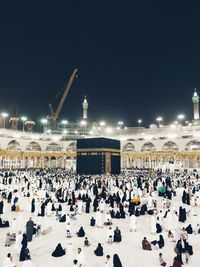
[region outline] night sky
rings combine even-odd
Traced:
[[[0,2],[0,111],[6,111],[10,114],[14,114],[18,106],[20,115],[26,115],[31,119],[37,120],[49,114],[48,103],[51,102],[55,108],[58,103],[65,85],[74,68],[78,68],[79,72],[78,77],[75,81],[61,113],[61,118],[75,121],[81,118],[82,110],[81,104],[85,94],[87,95],[89,106],[89,116],[91,120],[99,121],[103,119],[115,123],[119,120],[123,120],[126,125],[137,125],[137,119],[142,118],[146,126],[153,122],[157,116],[163,116],[165,123],[173,121],[179,113],[184,113],[188,120],[192,119],[192,106],[191,99],[194,87],[200,90],[200,4],[195,6],[193,1],[70,1],[17,0]]]

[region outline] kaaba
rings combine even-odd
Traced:
[[[120,145],[120,141],[112,139],[100,137],[98,138],[93,138],[77,139],[77,155],[76,168],[77,174],[92,174],[119,174],[121,167]]]

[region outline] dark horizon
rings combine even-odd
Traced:
[[[13,116],[19,105],[19,114],[37,121],[49,114],[48,102],[51,102],[56,109],[65,85],[74,68],[78,68],[78,77],[74,82],[60,115],[61,118],[71,121],[76,121],[80,119],[82,114],[82,102],[85,94],[87,95],[89,106],[89,120],[94,121],[105,120],[114,124],[122,120],[126,126],[137,126],[137,120],[142,119],[146,127],[155,121],[156,117],[162,116],[165,124],[176,120],[176,116],[181,113],[185,114],[187,120],[191,120],[193,115],[192,98],[195,86],[200,95],[200,49],[199,16],[200,4],[177,3],[151,3],[147,1],[123,5],[115,2],[97,4],[93,5],[86,2],[79,4],[66,1],[28,1],[0,3],[0,32],[1,36],[0,49],[0,90],[1,94],[0,103],[0,112],[6,111]]]

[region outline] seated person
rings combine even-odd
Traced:
[[[124,209],[121,209],[120,213],[120,217],[124,219],[126,218],[126,215]]]
[[[135,216],[138,217],[140,216],[140,211],[138,207],[135,212]]]
[[[66,215],[65,214],[60,218],[59,222],[66,222]]]
[[[161,233],[162,232],[162,228],[159,222],[159,217],[157,218],[156,227],[156,233]]]
[[[113,209],[110,211],[111,218],[115,218],[115,213]]]
[[[118,243],[122,241],[121,231],[120,231],[118,227],[116,227],[116,229],[114,231],[114,242],[117,242]]]
[[[75,218],[78,213],[78,209],[77,204],[76,207],[75,205],[71,211],[70,215],[72,219],[76,219]]]
[[[191,224],[189,224],[185,229],[187,233],[188,234],[192,234],[193,232],[193,230]]]
[[[135,205],[140,205],[141,201],[140,197],[138,196],[136,197],[134,197],[132,201],[133,201],[133,203],[137,204]]]
[[[84,244],[84,246],[89,247],[90,245],[89,241],[87,237],[85,237]]]
[[[0,228],[4,228],[9,227],[9,221],[3,221],[0,216]]]
[[[173,267],[182,267],[182,265],[181,260],[177,257],[175,257],[173,263]]]
[[[159,262],[161,266],[166,266],[167,264],[166,263],[163,259],[162,253],[159,253]]]
[[[73,267],[78,267],[78,260],[73,260]]]
[[[68,222],[66,229],[66,233],[68,238],[73,236],[72,235],[72,234],[70,222]]]
[[[168,233],[168,237],[171,242],[175,242],[174,234],[170,231],[172,230],[169,230]]]
[[[112,223],[111,216],[109,212],[108,211],[105,217],[105,220],[104,225],[112,225]]]
[[[78,232],[77,231],[77,236],[80,237],[84,237],[85,236],[85,232],[82,226],[81,226]]]
[[[143,204],[140,211],[140,215],[145,215],[145,214],[147,211],[147,205],[145,204]]]
[[[95,226],[96,221],[93,216],[90,221],[90,226]]]
[[[54,257],[60,257],[64,255],[65,255],[66,252],[65,249],[63,249],[60,243],[56,246],[56,247],[54,251],[53,251],[51,255]]]
[[[117,211],[115,217],[116,219],[120,219],[121,217],[121,215],[119,211]]]
[[[154,246],[158,245],[159,249],[162,249],[164,246],[164,239],[162,235],[160,235],[159,238],[158,242],[157,240],[152,241],[151,244],[155,245]]]
[[[99,242],[98,245],[96,249],[95,251],[94,249],[94,254],[97,256],[103,256],[103,248]]]
[[[9,246],[8,247],[12,245],[15,241],[16,239],[16,235],[15,234],[11,234],[8,232],[6,236],[5,242],[5,246]]]
[[[149,243],[148,241],[145,236],[144,239],[142,241],[142,246],[143,250],[152,250],[151,245],[150,241]]]
[[[181,230],[181,239],[183,240],[187,240],[188,239],[188,235],[185,228],[183,227]]]

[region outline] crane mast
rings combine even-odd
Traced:
[[[58,106],[55,112],[54,112],[53,108],[51,104],[49,104],[50,109],[52,114],[49,116],[48,117],[49,120],[52,120],[52,124],[54,131],[56,128],[57,124],[57,120],[59,117],[60,112],[63,106],[67,96],[70,90],[74,80],[76,77],[78,71],[79,70],[75,69],[70,77],[70,78],[66,86],[60,101]]]

